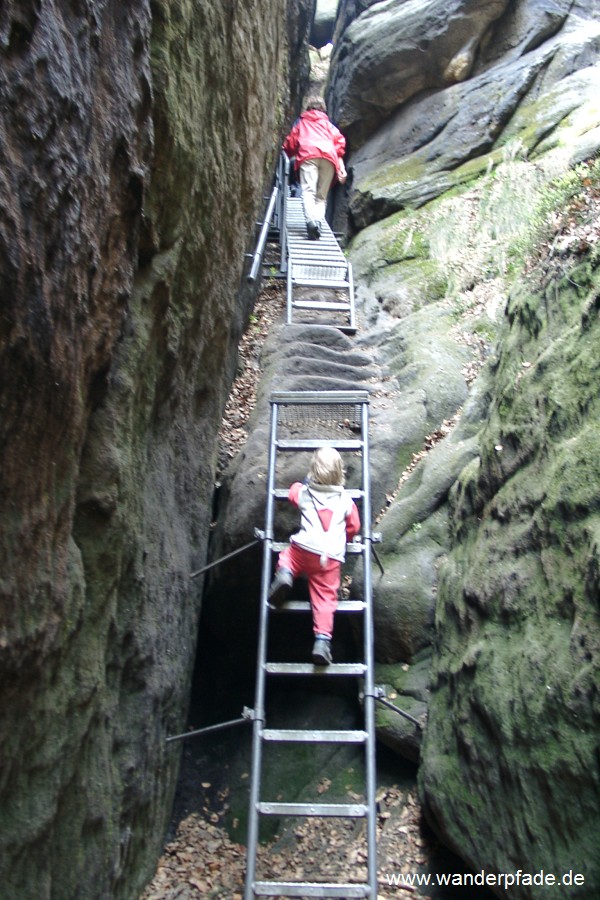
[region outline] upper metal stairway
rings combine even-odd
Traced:
[[[369,397],[367,391],[334,391],[330,392],[277,392],[272,395],[266,507],[261,587],[257,671],[253,728],[252,763],[248,833],[248,855],[245,900],[261,896],[282,897],[300,897],[377,898],[376,835],[375,714],[371,564],[371,530],[368,425]],[[287,497],[290,478],[288,473],[293,454],[308,454],[326,444],[339,450],[356,483],[346,486],[361,511],[362,537],[347,545],[347,552],[357,554],[362,562],[362,598],[340,600],[337,613],[361,616],[363,641],[360,659],[355,662],[334,662],[327,666],[317,666],[309,662],[283,662],[270,660],[268,635],[271,616],[305,614],[298,626],[311,632],[311,611],[309,601],[291,598],[278,610],[271,610],[268,600],[275,553],[286,545],[275,540],[276,510]],[[257,876],[257,852],[260,819],[265,816],[292,817],[331,817],[365,821],[367,880],[353,880],[351,872],[341,872],[339,881],[279,881]],[[293,798],[263,796],[264,751],[267,744],[360,744],[364,749],[364,796],[356,803],[298,802]],[[279,677],[357,678],[362,688],[364,724],[360,729],[283,728],[267,726],[266,696],[268,679]]]
[[[321,319],[319,324],[332,324],[347,333],[356,333],[356,324],[352,267],[350,261],[346,259],[328,223],[323,219],[320,239],[314,240],[308,238],[302,199],[288,196],[286,206],[287,286],[286,298],[287,324],[298,321],[300,311],[316,311],[334,314],[326,320]],[[308,296],[306,291],[299,296],[298,288],[320,289],[320,297]]]
[[[255,252],[250,255],[252,262],[247,281],[254,283],[261,269],[267,239],[278,240],[280,245],[280,258],[279,273],[287,277],[286,306],[286,323],[303,322],[332,326],[350,334],[356,333],[356,318],[352,266],[345,256],[327,221],[321,221],[321,236],[317,240],[308,238],[303,202],[300,197],[293,196],[289,184],[290,162],[282,152],[263,221],[259,223],[261,229]]]

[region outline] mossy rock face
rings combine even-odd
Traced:
[[[161,849],[176,780],[178,753],[165,736],[183,731],[196,646],[201,585],[188,579],[198,560],[205,558],[211,516],[218,427],[235,367],[236,345],[253,298],[240,287],[244,251],[251,243],[280,144],[291,83],[300,75],[312,2],[266,3],[256,13],[189,1],[109,4],[17,4],[3,5],[1,43],[3,134],[0,150],[3,177],[1,253],[3,319],[1,329],[0,552],[2,556],[1,716],[0,893],[7,897],[128,900],[139,895]]]
[[[437,650],[432,672],[432,694],[420,778],[423,801],[434,827],[475,867],[483,865],[493,846],[496,869],[508,871],[527,861],[531,871],[578,872],[585,876],[585,897],[600,891],[600,868],[595,850],[600,834],[600,779],[596,752],[600,719],[597,685],[600,677],[600,622],[597,609],[600,586],[600,419],[598,343],[600,332],[597,298],[600,287],[600,272],[592,257],[579,265],[571,259],[555,262],[554,278],[524,281],[509,298],[507,330],[499,349],[489,420],[481,435],[481,458],[465,469],[452,494],[454,546],[441,572],[436,618]],[[542,897],[526,886],[514,887],[514,897]]]
[[[462,440],[458,432],[455,440],[442,442],[432,451],[411,476],[380,522],[382,542],[377,549],[384,571],[383,575],[375,569],[374,583],[376,643],[377,658],[383,662],[412,661],[415,655],[431,644],[438,566],[446,553],[449,543],[447,499],[452,485],[467,461],[477,453],[476,440]]]
[[[377,735],[381,742],[405,758],[413,762],[418,762],[424,727],[426,723],[431,661],[431,651],[427,650],[416,658],[413,663],[376,664],[375,677],[383,702],[376,703],[376,723]]]

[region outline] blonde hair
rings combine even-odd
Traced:
[[[328,485],[344,485],[345,481],[345,473],[342,459],[339,453],[335,448],[326,446],[320,448],[315,451],[312,457],[309,469],[309,480],[317,484]]]

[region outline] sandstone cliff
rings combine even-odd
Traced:
[[[0,679],[2,686],[0,745],[0,880],[3,897],[133,898],[152,869],[170,809],[178,754],[166,748],[165,735],[183,728],[201,593],[187,578],[197,559],[204,560],[212,499],[218,425],[234,368],[236,342],[249,311],[250,298],[239,292],[245,250],[249,250],[291,102],[306,77],[306,42],[313,2],[266,2],[247,13],[234,1],[219,4],[137,2],[9,3],[0,10],[0,172],[0,281],[2,285],[0,339],[0,468],[1,566]]]

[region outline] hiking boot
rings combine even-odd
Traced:
[[[309,239],[314,240],[319,239],[321,230],[320,222],[313,220],[309,220],[306,224]]]
[[[317,635],[313,646],[312,655],[313,664],[321,666],[328,666],[332,661],[332,657],[330,645],[330,639],[321,635]]]
[[[272,608],[276,608],[283,603],[293,583],[293,576],[291,570],[284,568],[278,568],[269,590],[269,604]]]

